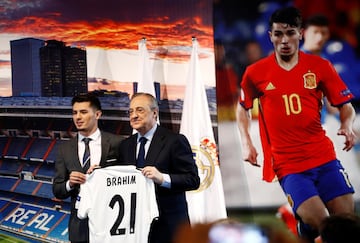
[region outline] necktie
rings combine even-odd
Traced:
[[[89,143],[91,140],[91,138],[83,138],[83,140],[85,144],[85,149],[83,157],[82,166],[84,171],[86,172],[90,166],[90,152]]]
[[[140,145],[137,161],[136,166],[139,168],[143,168],[145,163],[145,145],[147,141],[148,140],[144,137],[140,137],[139,142],[140,140]]]

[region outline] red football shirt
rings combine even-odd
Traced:
[[[252,108],[254,98],[259,98],[259,123],[262,146],[264,154],[264,180],[271,182],[274,178],[274,172],[279,179],[288,174],[300,172],[316,167],[336,158],[333,143],[326,135],[320,120],[323,94],[334,107],[349,102],[353,96],[330,63],[330,62],[320,57],[300,52],[298,64],[289,71],[285,70],[278,65],[275,58],[275,53],[248,67],[243,76],[241,84],[242,91],[239,102],[247,109]]]

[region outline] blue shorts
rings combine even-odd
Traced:
[[[339,196],[350,193],[354,193],[354,189],[350,182],[346,172],[339,160],[334,160],[330,162],[318,167],[299,173],[287,175],[280,180],[280,184],[287,197],[289,203],[295,213],[300,204],[311,197],[318,195],[322,200],[325,203]]]

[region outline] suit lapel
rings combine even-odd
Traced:
[[[137,134],[133,134],[135,135],[132,135],[129,146],[128,150],[129,149],[130,160],[135,164],[136,162],[136,154],[137,138]]]
[[[74,157],[77,158],[75,162],[75,167],[76,165],[77,169],[81,171],[82,169],[82,165],[80,159],[79,161],[78,148],[78,135],[70,140],[69,147],[69,151],[68,156],[70,157],[68,161],[74,161]]]
[[[166,137],[163,129],[160,129],[162,128],[158,126],[154,134],[148,151],[146,157],[146,161],[152,162],[157,160],[158,155],[161,151],[164,146],[165,141],[165,137]]]
[[[101,132],[101,155],[100,166],[102,166],[106,163],[107,155],[109,154],[110,146],[109,137],[105,135],[107,134]]]

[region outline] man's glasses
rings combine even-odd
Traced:
[[[128,111],[128,115],[130,116],[135,113],[139,115],[141,115],[145,113],[146,111],[147,110],[143,107],[137,107],[134,109],[129,109]]]

